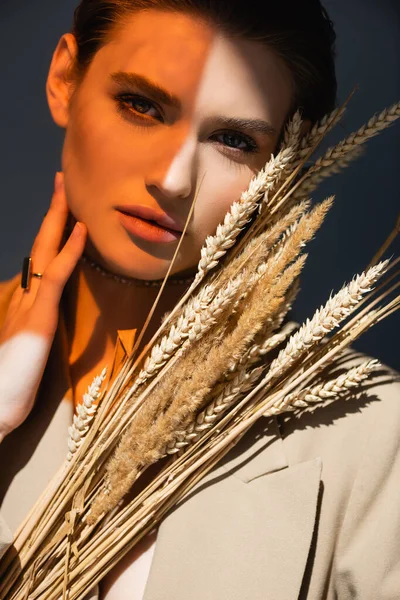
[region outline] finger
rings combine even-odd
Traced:
[[[71,234],[63,248],[50,264],[44,273],[39,285],[33,307],[35,314],[35,322],[44,334],[49,326],[52,331],[56,324],[55,318],[58,316],[58,305],[65,285],[74,270],[79,259],[84,251],[87,235],[87,230],[85,224],[77,222]]]
[[[54,184],[54,191],[49,209],[43,221],[39,231],[35,239],[31,252],[33,267],[35,271],[43,272],[54,258],[58,254],[68,216],[68,208],[63,181],[63,173],[57,173]]]

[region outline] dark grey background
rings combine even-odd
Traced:
[[[60,35],[69,30],[77,0],[33,0],[20,1],[2,0],[0,19],[0,66],[1,80],[0,111],[1,126],[0,177],[1,216],[0,227],[0,280],[6,279],[19,271],[22,258],[28,253],[51,197],[54,174],[59,169],[63,132],[52,122],[45,94],[45,82],[52,54]],[[304,319],[326,300],[332,290],[336,290],[356,273],[363,270],[393,227],[399,210],[400,121],[380,136],[370,141],[366,155],[344,173],[328,181],[316,195],[316,200],[332,193],[336,193],[336,202],[322,230],[309,247],[310,257],[303,277],[302,290],[296,305],[296,318]],[[329,140],[333,143],[362,124],[373,114],[400,99],[400,6],[397,0],[327,0],[325,4],[336,27],[338,38],[337,68],[339,83],[339,102],[346,97],[356,83],[360,89],[353,99],[345,122]],[[400,314],[397,313],[375,327],[356,343],[357,348],[400,370],[399,332]],[[399,255],[399,240],[391,247],[391,253]]]

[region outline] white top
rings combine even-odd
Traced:
[[[154,553],[157,534],[157,531],[151,533],[139,542],[116,566],[103,580],[100,585],[100,595],[99,600],[143,600],[145,588],[149,574]]]

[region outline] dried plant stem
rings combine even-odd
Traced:
[[[400,233],[400,213],[397,218],[395,226],[393,230],[373,258],[368,267],[369,268],[377,264],[378,261],[382,258],[389,248],[393,242]]]
[[[313,411],[318,405],[322,404],[325,406],[337,400],[339,396],[347,393],[354,388],[359,388],[360,383],[369,377],[372,372],[382,365],[376,360],[369,360],[349,370],[337,377],[326,382],[305,389],[299,392],[295,392],[286,396],[271,409],[271,414],[289,411],[297,415],[301,413]]]
[[[267,366],[265,365],[251,369],[251,367],[272,350],[282,343],[293,330],[295,324],[291,323],[281,332],[251,347],[226,377],[213,391],[212,399],[205,410],[201,411],[193,422],[184,433],[178,436],[165,447],[163,454],[176,454],[190,444],[198,440],[203,433],[213,425],[226,410],[248,391],[252,388]]]
[[[316,142],[321,136],[325,136],[335,123],[336,125],[342,118],[347,108],[346,104],[334,110],[330,113],[322,118],[319,122],[315,124],[308,134],[303,137],[300,142],[300,148],[298,154],[300,160],[308,156],[310,152],[314,147]]]
[[[288,161],[292,159],[292,152],[288,150],[284,150],[278,154],[276,158],[272,156],[270,161],[266,165],[251,181],[247,190],[242,193],[240,200],[233,203],[222,224],[218,225],[216,235],[207,237],[204,245],[201,251],[201,258],[198,267],[198,272],[195,280],[195,284],[200,283],[208,272],[218,265],[219,261],[234,244],[239,234],[250,219],[259,204],[260,199],[274,187]]]
[[[284,137],[283,142],[281,149],[286,149],[290,148],[296,150],[300,143],[300,138],[301,130],[303,122],[301,117],[301,113],[298,109],[290,120],[285,129]]]
[[[253,406],[251,414],[247,414],[228,434],[220,434],[210,446],[210,450],[185,468],[178,476],[169,478],[169,483],[157,494],[152,502],[147,501],[144,507],[143,512],[151,503],[152,511],[147,519],[140,510],[131,512],[128,508],[125,513],[124,529],[127,538],[134,538],[136,543],[140,537],[140,527],[151,518],[153,527],[156,520],[156,504],[162,505],[162,500],[167,498],[167,504],[163,505],[169,507],[173,505],[191,489],[190,481],[196,482],[208,472],[220,459],[242,436],[261,415],[265,412],[268,405],[272,406],[285,396],[285,390],[274,394],[259,404],[256,411]],[[77,588],[84,590],[86,586],[94,584],[110,569],[113,562],[108,562],[104,554],[100,564],[101,575],[90,574],[91,580],[87,579],[89,575],[83,575],[82,569],[78,567],[71,575],[77,580]],[[110,553],[109,548],[113,536],[120,536],[119,529],[116,535],[115,524],[108,536],[103,548],[111,554],[109,561],[113,561],[113,553]],[[343,345],[347,346],[351,342],[342,342],[342,348],[335,347],[320,362],[325,362],[343,349]],[[309,374],[304,372],[288,386],[293,387],[301,385],[301,380]],[[352,332],[353,339],[360,334],[361,329],[370,326],[364,323]],[[263,391],[261,382],[257,387],[247,398]],[[122,548],[126,551],[130,548],[129,539],[125,539],[125,543],[120,542]],[[374,313],[370,318],[371,322],[380,316]],[[178,489],[182,485],[180,492],[172,497]],[[193,472],[194,480],[189,479]],[[129,514],[134,514],[130,519]]]
[[[127,507],[124,511],[124,530],[127,536],[135,536],[135,544],[140,538],[140,523],[139,518],[144,518],[136,508],[138,500],[141,506],[145,497],[149,498],[144,507],[151,505],[155,507],[157,502],[162,503],[163,498],[171,497],[165,506],[170,507],[186,494],[196,482],[208,472],[220,459],[242,436],[261,415],[269,404],[272,408],[285,394],[284,390],[269,397],[254,410],[243,419],[227,434],[219,434],[210,446],[210,450],[206,454],[190,464],[176,476],[172,476],[173,469],[171,468],[167,483],[150,504],[150,498],[147,494],[148,490],[132,503],[133,507]],[[330,352],[321,359],[319,363],[327,363],[334,355],[338,353],[354,339],[375,320],[379,319],[379,313],[369,315],[370,324],[365,321],[353,329],[352,335],[339,346],[333,347]],[[102,563],[100,576],[93,573],[90,581],[82,576],[82,568],[75,573],[79,588],[84,590],[86,586],[94,584],[115,564],[111,555],[109,564],[104,558]],[[285,389],[289,390],[301,385],[301,383],[310,373],[303,373]],[[116,522],[105,537],[104,550],[108,550],[111,542],[111,537],[116,530]],[[264,392],[261,382],[257,387],[247,398],[254,397],[257,393]],[[154,508],[151,514],[153,527],[157,518]],[[167,472],[157,478],[158,482],[165,480]],[[181,483],[183,484],[179,494],[173,495]],[[129,543],[123,546],[127,552],[130,547]],[[191,473],[195,473],[194,478],[190,478]],[[322,365],[314,365],[311,370],[317,367]],[[155,489],[155,481],[151,488]],[[129,522],[129,514],[133,516]],[[135,525],[139,528],[133,531]],[[384,308],[380,313],[384,314]],[[177,463],[183,462],[178,459]]]
[[[274,336],[269,340],[264,343],[262,348],[258,348],[258,354],[262,356],[263,354],[268,352],[272,348],[277,345],[281,342],[284,335],[288,335],[294,326],[294,324],[287,324],[289,325],[285,328],[285,332],[281,332],[281,333]],[[254,363],[254,356],[252,356],[253,360],[249,361],[249,365]],[[192,444],[193,442],[196,440],[192,440]]]
[[[276,274],[267,276],[252,293],[251,297],[239,318],[238,325],[220,346],[207,348],[207,356],[203,368],[197,368],[189,378],[185,371],[181,375],[182,381],[177,392],[176,382],[173,380],[166,390],[166,397],[174,395],[171,405],[165,413],[160,413],[154,424],[154,410],[150,419],[144,411],[144,418],[139,420],[138,424],[134,421],[122,440],[107,470],[108,476],[108,493],[92,504],[91,524],[102,514],[112,509],[129,490],[139,470],[153,463],[163,456],[164,446],[174,439],[174,433],[189,423],[191,418],[200,407],[213,387],[232,361],[240,357],[262,327],[265,321],[283,301],[283,295],[301,270],[304,263],[304,256],[289,267],[279,280],[269,287]],[[199,365],[202,355],[198,356],[198,350],[195,346],[192,352],[195,356],[185,357],[185,361],[189,366],[191,372],[193,363]]]
[[[268,377],[272,379],[279,376],[305,352],[312,346],[321,340],[331,331],[339,325],[358,305],[363,295],[370,291],[371,287],[384,272],[388,264],[386,260],[357,277],[334,296],[329,299],[325,306],[317,310],[313,318],[309,320],[290,338],[288,343],[271,365]]]
[[[349,135],[347,138],[335,146],[328,149],[324,155],[318,159],[310,170],[315,171],[323,167],[329,167],[336,161],[341,159],[354,149],[355,146],[359,146],[363,144],[373,137],[377,135],[392,124],[396,120],[400,117],[400,103],[396,103],[389,108],[371,118],[366,125],[364,125],[358,130]]]
[[[100,396],[100,389],[106,377],[107,372],[107,368],[104,368],[100,376],[96,376],[92,384],[88,387],[88,391],[84,395],[82,403],[77,405],[77,415],[74,415],[73,424],[69,429],[69,435],[68,444],[69,452],[67,458],[68,462],[72,461],[73,456],[77,451],[89,429],[90,424],[95,414],[97,407],[95,403],[97,402]]]
[[[66,502],[68,497],[71,497],[79,488],[83,479],[84,468],[96,459],[96,455],[93,457],[93,451],[89,445],[91,441],[87,435],[84,445],[87,447],[81,449],[82,454],[83,450],[88,451],[84,461],[80,464],[80,468],[75,472],[70,482],[70,487],[68,490],[64,490],[59,496],[53,499],[53,506],[56,505],[62,506]],[[34,544],[32,544],[30,549],[27,553],[26,560],[29,561],[40,543],[52,526],[57,515],[53,513],[47,524],[36,539]],[[107,427],[102,433],[99,439],[100,445],[104,439],[103,451],[105,451],[109,445],[109,432]],[[118,425],[121,432],[129,420],[129,414],[127,413]],[[149,388],[146,392],[147,394],[152,390]],[[168,364],[169,368],[174,364]],[[52,506],[48,507],[45,507],[51,510]],[[155,380],[154,385],[158,382]]]
[[[295,191],[292,196],[292,201],[299,201],[307,197],[316,190],[323,181],[335,174],[339,173],[346,168],[355,160],[363,154],[363,148],[359,146],[356,146],[345,155],[338,159],[331,165],[320,169],[316,171],[311,170],[311,175],[307,178],[305,178],[302,184]]]
[[[183,231],[164,279],[156,298],[151,308],[140,333],[135,343],[129,358],[126,364],[127,364],[132,360],[141,344],[143,338],[165,288],[168,278],[170,275],[174,266],[183,242],[185,238],[186,232],[192,217],[198,195],[206,174],[205,172],[193,200]],[[109,403],[103,403],[101,413],[102,418],[109,408]],[[123,366],[118,381],[123,377],[127,377]]]

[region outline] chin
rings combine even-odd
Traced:
[[[128,277],[145,280],[156,280],[164,278],[168,270],[170,264],[170,260],[164,260],[139,250],[133,252],[125,251],[116,252],[113,248],[102,249],[101,253],[93,244],[89,244],[86,251],[87,256],[92,258],[107,270],[124,277]],[[177,270],[179,270],[179,265],[177,264]]]

